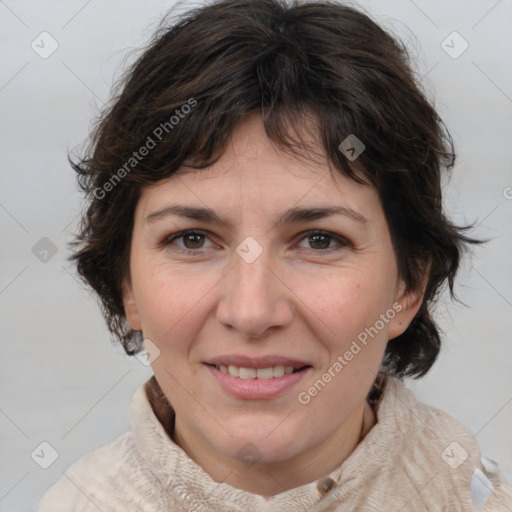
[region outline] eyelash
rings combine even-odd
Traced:
[[[337,242],[339,247],[333,247],[325,249],[312,249],[310,250],[316,253],[330,253],[334,251],[338,251],[351,246],[351,244],[345,239],[328,231],[316,230],[312,230],[303,233],[303,235],[299,242],[311,236],[318,235],[326,236]],[[166,248],[180,238],[182,239],[188,235],[200,235],[208,238],[208,235],[204,232],[200,230],[185,230],[165,237],[159,245],[162,248]],[[183,253],[196,255],[201,254],[203,247],[196,250],[176,247],[176,250]],[[309,249],[302,249],[307,251]]]

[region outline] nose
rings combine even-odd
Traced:
[[[282,268],[271,261],[268,252],[264,250],[256,260],[249,263],[235,253],[233,266],[222,282],[221,296],[217,309],[217,320],[226,327],[235,329],[248,338],[264,338],[272,329],[285,327],[291,323],[294,314],[293,293],[285,282]]]

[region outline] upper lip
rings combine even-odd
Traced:
[[[296,369],[306,366],[310,366],[307,362],[276,355],[269,355],[261,357],[250,357],[243,355],[234,355],[225,355],[212,358],[205,362],[206,364],[217,365],[215,366],[223,365],[227,366],[232,365],[239,367],[252,368],[256,369],[277,366],[292,366]]]

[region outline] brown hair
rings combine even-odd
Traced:
[[[358,182],[366,181],[378,189],[394,245],[399,272],[409,290],[417,290],[425,273],[429,275],[422,306],[405,332],[388,343],[381,370],[391,375],[420,377],[428,371],[440,352],[440,334],[430,311],[445,281],[453,298],[453,284],[464,244],[478,242],[462,234],[464,229],[451,224],[442,210],[441,171],[453,167],[455,157],[451,137],[410,70],[406,47],[359,10],[331,2],[287,2],[279,0],[226,0],[189,10],[168,26],[165,19],[150,44],[118,84],[117,94],[98,120],[85,156],[72,163],[86,196],[88,206],[73,244],[78,273],[98,294],[108,326],[130,356],[142,349],[141,332],[134,332],[126,322],[121,289],[122,278],[129,273],[129,256],[134,213],[141,187],[169,177],[183,165],[201,169],[219,158],[237,123],[251,113],[261,113],[268,137],[286,151],[294,151],[302,143],[290,134],[290,127],[303,125],[311,111],[316,117],[321,144],[334,168]],[[351,133],[364,143],[365,149],[355,163],[338,146]]]

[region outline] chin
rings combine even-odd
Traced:
[[[248,461],[249,466],[254,462],[270,464],[282,462],[291,458],[298,454],[297,449],[300,446],[303,450],[305,446],[305,440],[301,440],[290,432],[286,431],[281,432],[281,435],[277,435],[275,429],[273,432],[267,428],[262,435],[261,430],[253,434],[247,433],[243,435],[238,435],[229,442],[228,446],[216,447],[221,451],[233,458],[243,462]]]

